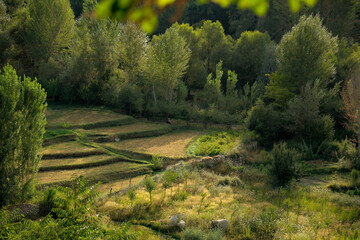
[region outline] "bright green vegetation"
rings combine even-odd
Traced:
[[[188,153],[191,154],[203,156],[212,156],[220,154],[230,154],[232,150],[235,151],[235,148],[239,146],[241,138],[239,131],[228,131],[216,132],[216,131],[209,134],[204,135],[196,139],[188,148]]]

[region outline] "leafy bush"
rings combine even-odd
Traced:
[[[345,165],[345,167],[352,168],[360,169],[360,158],[356,148],[356,145],[346,138],[345,139],[337,143],[338,150],[336,154],[337,159]]]
[[[223,131],[221,132],[213,132],[209,134],[202,136],[195,141],[188,149],[192,151],[191,154],[197,155],[208,156],[212,156],[220,154],[224,154],[228,152],[235,147],[238,142],[240,138],[240,134],[235,131]]]
[[[152,169],[156,171],[157,170],[161,170],[163,167],[163,158],[159,156],[155,155],[153,155],[152,158],[151,162],[152,164]]]
[[[269,172],[275,183],[279,185],[284,185],[288,183],[294,178],[296,174],[296,170],[295,166],[297,158],[297,154],[295,150],[291,149],[288,149],[286,143],[281,143],[279,144],[275,144],[271,153],[270,157],[272,161],[272,164]]]
[[[281,139],[285,139],[286,135],[284,129],[284,118],[281,112],[275,110],[272,105],[266,105],[262,100],[258,100],[255,105],[255,106],[251,108],[245,121],[247,128],[255,133],[258,137],[259,143],[264,146],[271,146],[272,143]]]
[[[354,185],[358,182],[359,178],[359,171],[355,169],[352,169],[351,173],[350,174],[353,185]]]

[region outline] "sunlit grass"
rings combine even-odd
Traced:
[[[80,129],[79,131],[86,134],[96,134],[111,135],[127,133],[134,132],[140,132],[148,130],[153,130],[160,129],[166,126],[166,124],[155,123],[137,122],[139,123],[127,124],[129,125],[111,127],[97,128],[88,130]]]
[[[124,150],[128,150],[145,153],[152,154],[169,157],[186,157],[186,148],[193,139],[203,133],[200,131],[188,130],[190,131],[178,131],[174,132],[164,135],[156,137],[137,139],[126,140],[118,142],[107,143],[103,145],[117,149]]]
[[[55,144],[45,147],[43,153],[46,154],[63,154],[79,152],[86,152],[96,150],[95,148],[92,148],[81,144],[76,141],[72,141],[68,142]]]
[[[86,108],[71,109],[67,108],[63,109],[56,109],[48,108],[46,112],[47,122],[47,127],[51,127],[58,126],[62,127],[66,126],[67,127],[73,125],[79,125],[88,124],[106,121],[117,120],[125,118],[129,118],[128,116],[120,114],[107,110],[101,110]]]
[[[109,158],[111,158],[111,156],[107,155],[93,155],[95,156],[82,157],[78,158],[74,158],[56,159],[46,160],[42,160],[40,164],[40,167],[51,167],[55,166],[72,165],[84,164],[89,163],[100,162]]]
[[[71,170],[58,171],[46,172],[41,172],[37,174],[36,181],[40,184],[53,183],[65,181],[69,181],[77,176],[84,176],[89,178],[93,178],[93,177],[97,178],[101,175],[101,180],[111,181],[111,178],[115,176],[119,179],[126,175],[125,174],[138,170],[145,168],[144,166],[139,164],[126,162],[120,162],[118,163],[110,164],[108,165],[90,168]],[[106,176],[108,173],[108,177]]]

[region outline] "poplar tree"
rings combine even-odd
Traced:
[[[41,157],[41,149],[45,127],[46,93],[35,79],[34,81],[27,77],[22,78],[18,77],[15,70],[8,64],[0,73],[0,156],[0,206],[15,202],[24,197],[31,184],[31,182],[38,170]]]

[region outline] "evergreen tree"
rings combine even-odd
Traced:
[[[274,100],[279,105],[284,106],[289,99],[300,92],[307,82],[312,81],[319,80],[321,87],[325,87],[329,84],[330,80],[335,74],[335,70],[336,54],[338,50],[337,38],[332,36],[323,26],[319,16],[311,16],[307,17],[303,16],[297,25],[293,27],[292,31],[284,35],[278,47],[277,52],[278,71],[271,76],[270,83],[267,87],[266,95]]]

